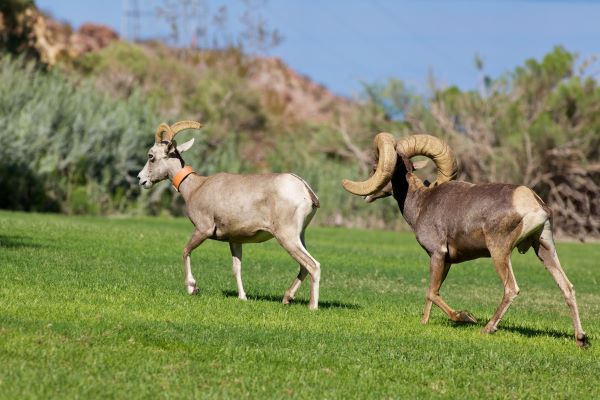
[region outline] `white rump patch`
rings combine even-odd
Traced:
[[[541,228],[548,219],[548,215],[537,201],[535,195],[532,190],[524,186],[519,186],[515,191],[513,195],[513,205],[515,209],[522,217],[522,229],[518,240],[525,238],[531,233]]]

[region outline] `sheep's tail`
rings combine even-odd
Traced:
[[[304,184],[308,191],[312,201],[313,207],[318,208],[320,207],[320,201],[317,195],[316,194],[305,180],[299,176],[293,173],[289,173],[298,179]]]

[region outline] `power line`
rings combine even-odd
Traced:
[[[449,60],[454,63],[457,60],[453,54],[449,53],[437,46],[429,40],[420,38],[413,33],[407,32],[416,43],[417,43],[427,51],[435,53],[439,56],[445,60]],[[408,25],[405,20],[401,17],[394,11],[387,7],[383,5],[377,0],[371,0],[370,3],[377,7],[383,17],[393,22],[394,26],[397,26],[399,23],[403,25]],[[425,41],[430,42],[426,45]]]
[[[347,21],[343,20],[337,12],[329,7],[327,1],[325,1],[320,4],[328,9],[330,14],[334,17],[332,20],[348,32],[349,32],[362,41],[370,45],[372,44],[368,39],[364,37],[361,33],[350,24]]]

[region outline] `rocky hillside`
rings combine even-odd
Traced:
[[[336,119],[351,112],[357,106],[352,102],[333,94],[324,86],[317,84],[308,77],[300,75],[278,58],[255,58],[252,63],[252,67],[248,76],[250,86],[258,90],[264,103],[277,102],[282,107],[285,118],[294,121],[312,121],[318,123],[336,123]]]
[[[98,50],[119,39],[119,35],[107,26],[91,23],[87,23],[81,26],[77,31],[73,31],[70,26],[47,17],[34,7],[30,6],[16,14],[10,16],[5,12],[0,12],[0,35],[7,40],[20,42],[16,50],[22,52],[29,52],[35,54],[42,63],[52,66],[61,61],[66,61],[74,59],[85,53]]]
[[[271,110],[291,123],[298,122],[333,123],[341,116],[351,112],[355,106],[351,101],[333,94],[322,85],[317,84],[308,77],[300,75],[278,58],[248,57],[242,54],[236,54],[233,58],[231,49],[221,51],[183,50],[163,48],[156,50],[158,43],[128,44],[137,48],[132,51],[145,52],[149,58],[171,57],[196,68],[198,81],[211,65],[227,66],[230,72],[235,68],[235,73],[248,82],[248,86],[259,94],[262,106],[267,110]],[[0,8],[0,35],[21,42],[17,51],[32,53],[43,63],[50,66],[61,65],[77,65],[82,56],[91,52],[97,52],[120,41],[118,33],[107,26],[93,23],[86,23],[76,30],[41,13],[35,6],[31,5],[10,16]],[[182,111],[170,109],[171,112]],[[119,86],[123,82],[116,82]]]

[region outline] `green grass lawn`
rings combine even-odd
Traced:
[[[280,299],[297,272],[297,266],[275,241],[245,246],[242,272],[249,302],[237,300],[228,244],[209,241],[192,254],[192,267],[201,292],[196,296],[188,296],[183,287],[181,251],[193,229],[187,219],[78,217],[0,212],[0,398],[194,398],[408,398],[419,397],[540,398],[600,398],[600,244],[558,243],[559,256],[577,292],[583,325],[593,344],[587,351],[576,347],[567,306],[553,280],[532,253],[512,257],[521,293],[510,309],[496,334],[486,336],[479,332],[502,298],[502,287],[489,258],[453,266],[442,292],[446,301],[457,309],[469,309],[480,321],[475,325],[454,325],[435,306],[428,326],[419,324],[428,277],[428,258],[410,233],[401,233],[312,227],[307,233],[307,245],[322,267],[320,310],[312,312],[307,309],[308,280],[301,289],[293,306],[283,306]]]

